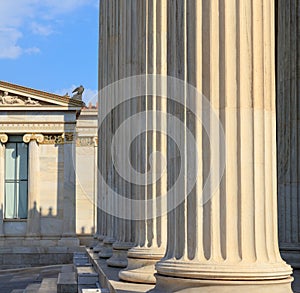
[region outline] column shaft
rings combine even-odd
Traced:
[[[165,251],[166,243],[166,215],[162,216],[144,219],[144,216],[148,214],[151,207],[147,205],[146,200],[153,199],[159,205],[159,195],[166,191],[167,180],[166,176],[159,174],[160,181],[143,186],[135,187],[137,197],[141,202],[139,211],[141,218],[137,223],[136,228],[137,246],[129,250],[128,255],[128,264],[127,268],[119,273],[119,277],[123,280],[135,282],[148,283],[154,283],[155,263],[162,258]],[[167,67],[166,62],[166,41],[167,43],[166,24],[167,20],[166,1],[155,1],[141,1],[131,4],[137,7],[136,21],[137,23],[137,31],[132,32],[132,38],[131,43],[136,42],[139,56],[137,61],[139,74],[166,74]],[[155,133],[155,127],[163,123],[162,119],[159,115],[151,116],[146,117],[144,129],[147,131],[144,135],[140,135],[137,147],[136,158],[136,162],[140,171],[151,173],[154,178],[161,169],[160,166],[162,162],[157,160],[156,151],[166,158],[166,141],[164,135]],[[161,101],[161,97],[156,97],[151,95],[147,95],[138,101],[136,111],[166,111],[166,100]],[[136,28],[134,20],[127,30]],[[148,84],[148,90],[152,87],[156,87],[156,84]],[[133,125],[132,129],[136,129]],[[135,64],[133,60],[131,62]]]
[[[3,220],[4,216],[4,207],[5,189],[5,144],[8,140],[8,136],[5,134],[0,134],[0,237],[5,235],[4,234]]]
[[[39,147],[38,143],[42,142],[44,139],[43,135],[39,134],[25,134],[23,138],[24,142],[29,144],[28,149],[28,209],[27,230],[26,235],[32,237],[41,235],[40,211],[39,209],[40,207],[40,175],[39,177],[40,171],[40,166]]]
[[[229,292],[238,292],[250,290],[254,292],[291,292],[291,268],[283,262],[279,255],[277,233],[276,172],[276,141],[274,62],[274,5],[272,0],[258,1],[180,1],[168,2],[168,38],[170,47],[168,58],[168,73],[196,87],[208,100],[213,113],[209,111],[199,97],[193,102],[195,113],[202,114],[202,125],[187,108],[168,102],[168,110],[184,122],[187,129],[191,130],[194,135],[198,151],[198,159],[189,150],[189,142],[186,130],[179,134],[182,138],[181,153],[176,155],[169,150],[168,174],[171,180],[182,167],[185,176],[179,178],[182,182],[169,198],[169,202],[183,195],[187,196],[183,201],[168,217],[168,246],[165,258],[157,264],[157,285],[153,292]],[[199,171],[194,189],[187,195],[189,172],[195,168],[193,160],[197,160]],[[222,158],[222,143],[225,143],[225,170],[224,175],[220,169]],[[225,140],[222,142],[222,129],[214,123],[213,114],[217,117],[224,129]],[[209,198],[204,198],[203,189],[207,187],[210,193]],[[222,175],[222,181],[216,189],[215,184]],[[172,130],[173,124],[168,124],[168,131]],[[190,98],[185,91],[185,102]]]

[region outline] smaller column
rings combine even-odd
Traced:
[[[94,156],[95,161],[94,165],[95,167],[94,174],[95,178],[94,179],[94,190],[95,194],[94,199],[95,213],[96,217],[95,222],[95,228],[97,225],[96,231],[97,231],[94,237],[96,240],[96,244],[93,248],[93,252],[97,253],[101,252],[102,247],[103,245],[103,241],[105,237],[103,228],[102,219],[104,215],[103,211],[99,208],[101,203],[100,195],[98,195],[98,182],[97,178],[98,172],[98,137],[94,137],[93,139],[94,145],[94,151],[95,149]]]
[[[4,210],[4,203],[5,185],[5,176],[4,172],[5,168],[5,144],[8,140],[8,136],[5,134],[0,134],[0,237],[3,236],[4,236],[3,224]]]
[[[59,245],[73,247],[79,246],[79,241],[76,235],[76,175],[75,171],[76,163],[76,156],[74,138],[74,132],[65,132],[64,135],[64,146],[63,144],[64,152],[64,183],[63,206],[63,238],[59,241]]]
[[[39,200],[39,194],[40,190],[39,186],[40,180],[39,150],[39,146],[38,143],[44,142],[44,136],[41,134],[26,134],[22,137],[24,142],[29,144],[29,151],[28,158],[29,156],[28,165],[28,210],[27,229],[26,236],[39,236],[41,232],[40,229],[40,223]]]

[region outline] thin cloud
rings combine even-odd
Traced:
[[[17,45],[18,40],[22,37],[22,33],[15,29],[11,28],[0,28],[0,40],[1,38],[0,47],[0,58],[3,59],[15,59],[19,57],[22,53],[22,51],[21,47]]]
[[[36,47],[30,47],[32,48],[28,48],[23,51],[27,54],[31,54],[29,55],[33,54],[37,54],[40,53],[40,49]]]
[[[31,29],[32,33],[33,33],[37,35],[48,36],[54,33],[54,31],[51,26],[52,25],[43,25],[39,23],[35,22],[34,21],[31,25]]]
[[[22,38],[26,38],[28,30],[34,34],[44,36],[52,35],[55,30],[52,25],[55,18],[59,16],[64,16],[69,17],[69,14],[84,6],[95,6],[98,0],[46,0],[42,1],[38,0],[18,0],[16,5],[15,1],[0,0],[0,8],[1,12],[0,23],[0,37],[1,41],[0,46],[0,59],[15,59],[26,53],[39,53],[36,46],[27,49],[20,46],[19,42]]]

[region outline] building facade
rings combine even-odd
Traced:
[[[0,136],[1,140],[0,149],[0,204],[1,208],[0,227],[0,247],[2,266],[12,266],[48,264],[70,261],[73,250],[78,248],[79,241],[76,235],[76,178],[75,174],[76,158],[75,140],[76,136],[76,122],[82,107],[82,102],[56,95],[0,81]]]

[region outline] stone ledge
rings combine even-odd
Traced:
[[[92,249],[87,249],[87,253],[93,266],[95,270],[99,275],[99,279],[101,287],[110,291],[107,292],[116,293],[133,293],[131,292],[139,293],[146,292],[154,288],[154,285],[140,284],[134,283],[130,283],[119,280],[118,276],[120,268],[111,267],[107,266],[105,259],[99,258],[97,253],[94,253]]]

